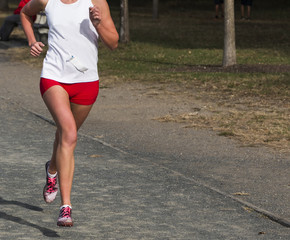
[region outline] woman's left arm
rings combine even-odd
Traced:
[[[108,4],[106,0],[92,0],[92,3],[95,5],[89,9],[90,19],[92,23],[102,40],[105,44],[108,47],[112,50],[116,48],[117,48],[118,44],[119,36],[113,21],[110,14],[110,10]]]

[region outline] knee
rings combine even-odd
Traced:
[[[77,141],[77,132],[76,128],[74,129],[64,129],[60,131],[59,138],[59,144],[60,144],[64,147],[69,147],[69,148],[73,147],[73,149],[76,145]]]

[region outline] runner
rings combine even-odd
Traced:
[[[48,203],[52,202],[56,197],[58,190],[58,183],[60,188],[61,200],[60,212],[57,223],[58,226],[73,226],[73,221],[71,217],[71,192],[74,170],[74,150],[76,146],[77,138],[77,132],[87,117],[98,95],[99,87],[99,78],[97,65],[98,59],[98,39],[100,38],[106,46],[113,50],[118,46],[118,34],[110,14],[110,10],[106,0],[32,0],[22,9],[21,16],[21,20],[30,48],[30,54],[35,57],[39,56],[43,52],[44,43],[36,41],[33,31],[32,24],[32,17],[44,9],[47,17],[49,27],[48,40],[48,50],[43,65],[40,82],[40,88],[43,99],[55,122],[57,127],[51,160],[45,164],[46,174],[46,183],[43,192],[44,200]]]

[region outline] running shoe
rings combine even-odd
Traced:
[[[72,211],[72,210],[71,206],[67,205],[65,205],[60,208],[60,212],[57,223],[57,226],[67,227],[71,227],[73,226],[73,222],[71,217]]]
[[[53,178],[49,177],[47,173],[48,173],[49,161],[48,161],[45,166],[46,172],[46,183],[43,190],[43,196],[46,203],[50,203],[53,202],[56,197],[58,191],[57,176],[57,175],[54,177]]]

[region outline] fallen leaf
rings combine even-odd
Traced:
[[[96,135],[95,138],[103,138],[105,136],[103,135]]]
[[[102,155],[94,154],[89,156],[92,158],[95,158],[102,157]]]
[[[249,196],[251,194],[244,192],[235,192],[237,193],[233,193],[233,195],[245,196]]]
[[[246,211],[248,212],[252,212],[255,211],[251,208],[245,206],[241,207]]]

